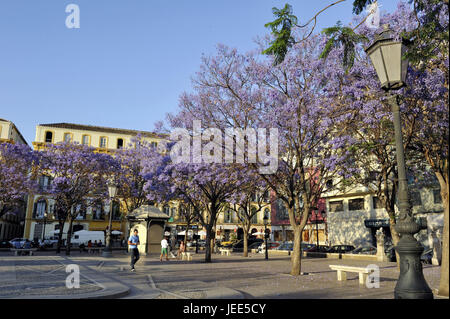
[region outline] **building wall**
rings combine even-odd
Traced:
[[[22,237],[23,235],[25,212],[25,207],[14,208],[11,212],[8,212],[0,218],[0,240],[5,241],[10,240],[17,237]],[[10,143],[27,144],[25,140],[19,131],[14,124],[10,121],[0,119],[0,143]],[[1,209],[1,202],[0,207]]]
[[[83,135],[90,136],[90,146],[94,147],[100,150],[104,150],[108,151],[117,149],[117,139],[121,138],[123,141],[123,147],[127,148],[136,134],[132,132],[126,133],[112,133],[108,131],[104,131],[58,127],[38,125],[36,129],[35,141],[33,143],[35,150],[41,150],[45,147],[46,141],[46,131],[52,132],[52,139],[51,143],[56,143],[64,141],[65,134],[69,133],[71,137],[71,141],[81,144]],[[43,227],[40,229],[39,223],[43,224],[43,219],[33,217],[34,204],[41,198],[45,198],[47,202],[47,212],[49,216],[49,222],[45,227],[45,237],[55,236],[53,232],[58,223],[54,217],[51,208],[54,202],[44,191],[40,194],[31,194],[27,205],[24,236],[32,240],[37,236],[40,237],[43,233],[35,234],[35,230],[42,230],[43,232]],[[103,211],[105,218],[101,220],[94,219],[92,208],[88,207],[86,211],[86,220],[75,220],[73,225],[81,225],[86,230],[106,230],[109,223],[108,217],[109,206],[104,202]],[[121,230],[125,237],[127,232],[126,226],[126,222],[122,220],[122,222],[113,220],[112,225],[112,230]],[[161,143],[161,138],[143,137],[143,141],[150,142]],[[105,148],[100,148],[100,137],[107,137],[107,144]],[[63,233],[67,233],[69,223],[65,223]],[[121,202],[121,212],[126,212],[123,206],[123,202]]]
[[[331,198],[327,198],[327,214],[328,222],[329,240],[332,245],[341,244],[347,244],[355,246],[368,245],[374,245],[372,233],[372,230],[365,225],[365,220],[374,219],[388,219],[389,217],[384,208],[375,209],[373,205],[374,195],[366,192],[362,192],[358,195],[356,191],[353,195],[343,195],[339,196],[336,194]],[[428,229],[422,231],[416,236],[426,248],[430,246],[431,232],[443,226],[443,219],[438,217],[442,215],[442,204],[434,203],[433,188],[426,188],[428,189],[412,190],[419,192],[423,204],[413,206],[412,211],[416,219],[422,217],[428,221]],[[349,211],[349,200],[363,197],[364,201],[364,209]],[[343,211],[333,212],[330,209],[330,202],[343,201]],[[360,187],[360,191],[365,190]]]
[[[128,147],[131,142],[132,138],[136,136],[136,134],[124,134],[105,132],[66,128],[49,127],[37,125],[36,129],[35,143],[34,141],[35,148],[40,149],[46,138],[46,132],[52,132],[53,138],[51,143],[56,143],[64,141],[64,137],[66,133],[70,134],[72,138],[72,141],[81,144],[83,136],[86,135],[90,138],[90,142],[89,146],[100,148],[100,137],[106,137],[107,141],[106,149],[117,149],[117,140],[122,138],[124,147]],[[147,137],[142,138],[149,143],[154,142],[159,143],[162,139]]]

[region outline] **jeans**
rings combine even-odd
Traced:
[[[139,260],[140,256],[139,255],[139,250],[136,248],[132,248],[134,249],[130,249],[131,255],[131,269],[135,269],[134,268],[135,263]]]

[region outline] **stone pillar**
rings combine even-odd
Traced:
[[[382,227],[381,227],[377,230],[376,234],[377,242],[377,260],[380,261],[387,261],[387,258],[385,254],[384,247],[384,240],[385,238],[384,233]]]
[[[442,252],[441,239],[441,233],[440,229],[439,229],[434,232],[432,232],[433,244],[433,251],[432,264],[435,265],[440,265],[441,263]]]

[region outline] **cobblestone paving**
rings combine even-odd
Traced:
[[[0,283],[0,298],[9,298],[13,297],[18,298],[28,296],[51,296],[55,295],[58,296],[83,294],[103,289],[88,278],[80,277],[80,288],[72,289],[66,287],[66,279],[69,273],[66,273],[66,266],[54,258],[39,258],[27,259],[23,258],[14,260],[15,274],[15,281],[7,280]]]
[[[320,298],[343,299],[353,298],[390,299],[394,297],[393,293],[399,274],[395,263],[354,260],[322,259],[304,258],[302,262],[302,271],[307,274],[299,277],[289,275],[291,266],[290,257],[284,256],[271,257],[267,262],[263,256],[255,255],[245,258],[238,254],[232,254],[232,256],[223,256],[213,255],[213,261],[210,265],[203,262],[204,255],[195,256],[192,262],[172,261],[160,263],[157,258],[143,258],[137,266],[138,271],[151,275],[157,288],[188,297],[186,291],[193,290],[204,291],[211,288],[227,287],[239,291],[248,299],[257,298],[282,299]],[[370,264],[374,264],[380,267],[380,288],[369,289],[363,285],[359,286],[358,273],[349,273],[346,282],[338,282],[336,271],[332,271],[328,266],[333,264],[365,267]],[[431,289],[438,288],[440,275],[440,267],[425,265],[423,273]],[[174,298],[174,295],[163,295],[158,298]]]

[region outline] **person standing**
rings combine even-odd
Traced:
[[[179,247],[177,259],[182,259],[183,252],[184,254],[185,252],[185,245],[183,239],[180,243],[180,246]]]
[[[164,254],[166,257],[166,261],[168,261],[168,246],[169,246],[168,242],[166,238],[163,238],[161,241],[161,251],[160,260],[161,262]]]
[[[135,271],[135,264],[139,259],[139,251],[137,245],[141,244],[140,243],[139,241],[138,230],[136,229],[134,229],[133,235],[130,236],[128,240],[128,243],[131,256],[131,271]]]

